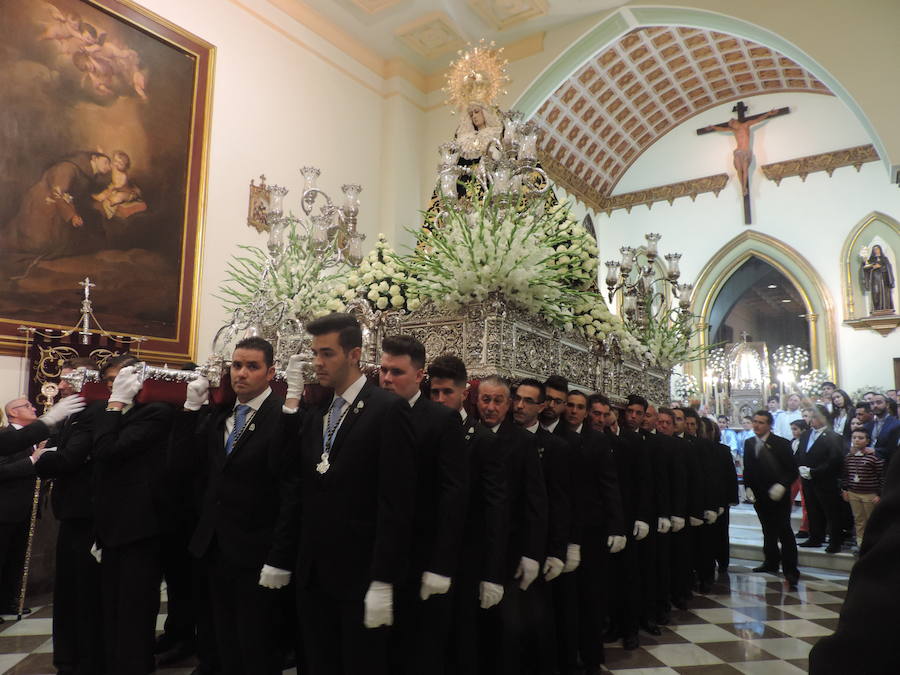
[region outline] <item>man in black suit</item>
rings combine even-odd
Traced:
[[[797,567],[797,547],[790,521],[791,506],[790,495],[790,486],[797,479],[798,472],[792,456],[790,442],[772,433],[773,417],[766,409],[755,412],[752,421],[754,436],[744,440],[744,481],[747,500],[754,504],[763,531],[765,562],[753,571],[777,574],[780,565],[789,586],[795,587],[799,579],[799,571]]]
[[[534,436],[507,419],[511,404],[511,392],[507,382],[495,375],[480,380],[477,404],[482,426],[497,436],[498,446],[506,461],[507,483],[509,499],[510,526],[504,575],[504,594],[502,604],[488,612],[492,629],[485,643],[492,648],[482,663],[482,672],[519,674],[526,663],[535,662],[539,656],[535,636],[539,626],[533,613],[527,611],[532,605],[530,588],[539,574],[545,555],[548,527],[548,500],[537,442]]]
[[[362,331],[356,319],[346,314],[331,314],[308,323],[316,374],[320,385],[333,388],[334,396],[304,412],[301,424],[299,497],[301,518],[296,577],[300,621],[309,672],[319,675],[337,675],[362,672],[381,675],[388,672],[387,649],[396,589],[407,580],[414,512],[416,463],[412,414],[407,400],[371,384],[361,372]]]
[[[614,458],[608,441],[603,434],[592,430],[586,420],[588,412],[587,396],[581,391],[570,391],[567,397],[565,418],[570,430],[580,437],[581,444],[576,463],[575,477],[581,517],[581,562],[578,568],[578,616],[579,650],[587,675],[599,673],[605,658],[601,637],[603,619],[606,613],[607,583],[605,572],[606,555],[619,553],[626,545],[622,506]]]
[[[659,623],[668,623],[671,606],[675,601],[680,604],[679,609],[686,607],[686,599],[680,595],[684,590],[683,575],[688,563],[685,558],[689,553],[689,548],[686,544],[686,528],[689,498],[688,468],[683,458],[685,453],[685,442],[675,435],[676,410],[660,406],[656,416],[656,437],[658,458],[665,461],[668,479],[670,511],[668,517],[661,520],[659,531],[668,534],[661,542],[659,559],[660,569],[659,606],[660,610]]]
[[[610,624],[605,637],[605,642],[612,642],[622,639],[625,650],[636,649],[639,645],[638,632],[641,615],[641,598],[642,586],[640,560],[638,550],[639,545],[650,533],[652,477],[649,456],[644,451],[640,437],[629,429],[620,426],[609,399],[601,393],[595,393],[589,397],[590,411],[597,412],[603,427],[603,431],[613,450],[628,542],[624,550],[612,557],[610,573],[612,588],[610,607]]]
[[[825,552],[836,553],[841,551],[843,517],[839,483],[843,467],[843,441],[828,425],[827,409],[817,404],[810,416],[810,428],[799,437],[797,453],[794,458],[802,480],[802,487],[809,517],[810,536],[800,547],[821,547],[824,543],[827,523],[830,540]]]
[[[170,468],[181,476],[201,475],[202,491],[198,509],[199,519],[190,543],[190,552],[202,562],[206,571],[221,672],[236,675],[249,672],[271,675],[280,674],[284,655],[278,637],[282,591],[277,590],[289,584],[296,542],[292,534],[296,529],[296,468],[293,452],[286,439],[296,436],[299,415],[284,413],[284,400],[272,393],[270,382],[275,373],[272,344],[256,336],[239,341],[232,354],[230,378],[237,402],[224,406],[205,406],[209,384],[203,376],[189,383],[184,409],[176,415],[169,453]],[[295,390],[303,387],[289,380]]]
[[[9,425],[0,431],[0,477],[4,480],[0,497],[0,614],[17,614],[20,588],[23,572],[31,514],[34,505],[35,475],[34,464],[41,455],[41,442],[47,440],[53,431],[70,415],[84,408],[84,400],[80,397],[66,397],[39,419],[34,406],[25,398],[18,398],[8,402],[4,408]]]
[[[574,498],[570,465],[571,446],[564,439],[542,428],[539,421],[539,413],[546,403],[544,383],[531,378],[526,378],[518,382],[512,397],[513,418],[516,424],[535,436],[542,465],[548,500],[548,535],[543,573],[535,582],[533,589],[533,610],[539,627],[536,637],[539,657],[534,665],[536,673],[555,673],[557,669],[557,646],[554,637],[555,628],[552,591],[565,567],[568,547],[572,539],[572,530]]]
[[[90,552],[94,539],[94,526],[91,489],[93,474],[92,448],[93,444],[93,418],[104,409],[105,401],[97,401],[87,409],[71,416],[62,424],[52,439],[57,451],[46,453],[35,463],[35,470],[41,479],[53,479],[51,502],[54,515],[59,522],[57,539],[53,602],[53,664],[61,674],[102,672],[103,666],[103,652],[101,614],[100,566]],[[78,357],[63,363],[59,374],[65,375],[80,367],[96,369],[96,361],[87,357]],[[60,379],[59,393],[64,397],[75,393],[68,380]]]
[[[415,439],[416,485],[412,540],[412,553],[407,579],[396,591],[395,624],[391,637],[391,672],[419,675],[444,673],[453,599],[448,594],[457,572],[468,494],[468,450],[458,414],[422,395],[420,386],[424,377],[425,349],[423,344],[409,335],[387,336],[383,341],[379,377],[381,386],[408,401],[412,410]]]
[[[884,394],[876,393],[871,397],[870,405],[872,418],[865,426],[870,433],[876,454],[888,463],[900,442],[900,421],[896,416],[891,414],[888,405],[888,399]]]
[[[93,505],[97,547],[100,551],[103,625],[107,672],[125,675],[143,675],[154,671],[155,627],[160,602],[161,560],[161,536],[172,520],[172,507],[164,483],[167,444],[173,415],[173,409],[166,403],[133,403],[142,385],[132,365],[137,362],[131,355],[123,355],[109,360],[101,375],[112,391],[106,406],[94,418],[93,443],[94,477]]]
[[[507,506],[506,462],[498,446],[496,435],[476,422],[473,416],[469,416],[464,407],[468,387],[466,367],[455,355],[446,354],[436,358],[428,367],[431,400],[445,406],[459,416],[469,459],[469,492],[465,526],[458,556],[459,567],[450,589],[453,605],[450,645],[447,655],[447,671],[459,675],[473,675],[478,672],[479,656],[483,640],[484,611],[496,606],[503,598],[505,574],[505,558],[509,527]]]

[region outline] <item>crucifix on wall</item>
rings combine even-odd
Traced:
[[[752,221],[751,216],[749,188],[749,177],[750,167],[753,159],[750,128],[771,117],[784,115],[790,113],[790,109],[786,107],[775,109],[756,115],[746,116],[748,108],[742,101],[738,101],[732,111],[737,113],[737,118],[723,123],[709,125],[696,131],[698,135],[721,131],[730,132],[734,134],[737,145],[733,153],[733,162],[737,173],[743,196],[744,212],[744,222],[749,225]]]

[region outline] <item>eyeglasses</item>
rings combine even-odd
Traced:
[[[524,397],[517,395],[513,395],[512,399],[514,403],[522,402],[529,405],[539,405],[542,403],[537,401],[530,397]]]
[[[10,410],[14,410],[20,408],[29,407],[33,409],[34,409],[34,406],[29,402],[25,402],[25,403],[10,407]]]
[[[547,401],[555,405],[560,405],[565,403],[567,402],[563,399],[555,397],[547,397]]]

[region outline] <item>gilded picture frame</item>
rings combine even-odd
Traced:
[[[207,187],[207,167],[215,48],[207,42],[128,0],[5,0],[0,6],[0,38],[7,49],[0,53],[0,80],[5,83],[0,109],[0,291],[0,354],[25,355],[23,325],[51,332],[71,329],[81,317],[82,288],[77,283],[87,274],[96,285],[92,290],[93,326],[114,335],[148,338],[141,345],[142,358],[161,361],[195,360],[199,277]]]

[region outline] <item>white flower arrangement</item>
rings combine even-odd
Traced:
[[[402,261],[388,243],[384,234],[379,232],[375,248],[363,260],[357,269],[349,271],[335,289],[336,296],[345,301],[358,297],[363,297],[369,302],[373,310],[408,310],[413,311],[419,307],[421,301],[416,297],[409,294],[407,275]]]
[[[344,264],[327,271],[321,262],[331,257],[328,253],[316,253],[313,247],[309,245],[308,236],[297,231],[297,220],[289,216],[285,250],[275,267],[269,270],[268,279],[264,275],[268,258],[263,250],[255,246],[238,246],[247,256],[233,256],[226,268],[227,279],[219,290],[219,296],[228,311],[247,305],[261,290],[269,295],[273,302],[284,302],[294,316],[299,319],[306,320],[345,309],[344,301],[335,293],[345,272]]]
[[[800,377],[797,383],[799,390],[807,397],[817,397],[821,395],[822,391],[822,384],[828,380],[828,376],[823,372],[819,370],[813,369]]]

